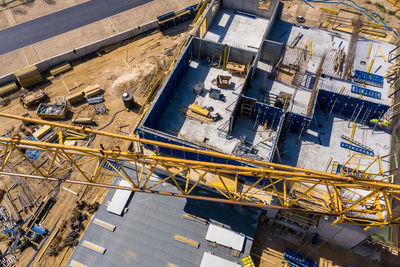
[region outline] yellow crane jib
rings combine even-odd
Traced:
[[[212,151],[202,150],[151,140],[101,131],[82,126],[65,125],[57,122],[23,117],[22,116],[0,113],[0,117],[5,117],[59,128],[84,134],[95,134],[120,140],[127,140],[141,144],[155,146],[248,163],[243,166],[177,158],[160,154],[152,155],[136,152],[123,151],[118,146],[111,149],[70,146],[59,143],[49,143],[22,139],[17,135],[11,138],[0,137],[0,152],[2,156],[0,171],[0,175],[15,176],[31,179],[35,179],[109,188],[123,189],[147,193],[258,207],[262,208],[288,210],[297,212],[336,217],[335,223],[349,223],[370,227],[374,227],[400,223],[400,218],[393,214],[391,202],[395,199],[400,200],[400,185],[387,182],[383,172],[376,172],[370,167],[352,166],[354,160],[350,160],[344,164],[345,170],[363,170],[361,174],[352,172],[334,174],[245,158]],[[110,174],[112,170],[128,182],[132,187],[123,187],[97,181],[99,176],[106,172]],[[42,166],[31,160],[22,152],[29,148],[46,153],[51,161]],[[22,157],[24,166],[18,173],[7,172],[6,167],[15,156]],[[160,185],[164,183],[171,183],[178,191],[171,192]],[[201,194],[199,188],[207,188],[216,194],[212,196]],[[64,179],[64,173],[74,171],[74,180]],[[368,159],[374,164],[381,164],[380,156]],[[158,182],[151,178],[155,172],[163,174]],[[55,164],[56,158],[65,158],[64,164]],[[363,192],[361,196],[355,197],[350,193],[354,191]],[[249,177],[245,182],[242,177]],[[129,165],[129,170],[125,167]]]

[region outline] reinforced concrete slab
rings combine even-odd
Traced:
[[[258,64],[251,88],[248,89],[246,96],[248,96],[257,99],[259,102],[266,103],[272,106],[275,104],[276,97],[282,92],[286,93],[291,94],[293,98],[293,102],[289,106],[288,110],[294,113],[302,115],[306,115],[307,109],[311,94],[311,91],[304,89],[304,87],[296,89],[295,87],[281,82],[268,79],[269,72],[270,66],[260,61]]]
[[[340,164],[344,164],[346,160],[355,152],[339,146],[341,142],[349,143],[340,137],[343,135],[350,137],[352,129],[352,123],[344,117],[334,114],[327,118],[323,112],[317,109],[314,115],[315,117],[312,121],[310,127],[300,140],[296,134],[288,133],[282,144],[281,149],[282,156],[281,157],[283,164],[305,168],[319,171],[323,171],[330,157],[332,157],[332,161],[336,161]],[[391,153],[391,137],[390,133],[384,131],[378,130],[373,131],[373,128],[363,125],[357,124],[354,137],[353,139],[373,149],[375,155],[385,156]],[[382,166],[384,171],[388,171],[390,167],[389,157],[382,160]],[[331,163],[327,171],[330,172],[332,167]]]
[[[236,47],[243,48],[256,52],[262,43],[264,34],[267,29],[270,22],[268,19],[260,17],[253,18],[249,16],[238,14],[231,10],[224,9],[220,9],[211,26],[205,36],[205,39],[221,43]]]
[[[340,45],[340,48],[345,47],[345,51],[347,54],[348,43],[350,38],[348,34],[341,33],[324,30],[305,26],[301,26],[290,23],[285,21],[277,20],[274,24],[268,39],[278,42],[285,43],[289,45],[291,44],[298,34],[302,34],[302,37],[294,48],[302,48],[310,42],[311,42],[312,54],[320,56],[326,51],[333,49],[338,49]]]
[[[225,102],[210,98],[208,91],[212,88],[217,88],[214,81],[218,74],[231,75],[226,71],[211,67],[200,61],[194,60],[190,64],[182,80],[164,113],[160,118],[157,130],[182,138],[188,141],[196,143],[203,142],[225,153],[231,154],[239,142],[241,137],[245,136],[247,141],[254,144],[258,142],[259,156],[266,160],[271,149],[269,143],[259,142],[271,135],[269,130],[264,130],[262,126],[258,125],[254,125],[253,121],[239,117],[235,122],[232,134],[232,138],[226,139],[227,124],[235,104],[238,100],[238,95],[242,88],[244,77],[232,76],[232,86],[228,89],[223,89],[219,88],[226,99]],[[194,102],[203,107],[213,107],[212,115],[218,113],[223,118],[213,123],[206,123],[187,117],[183,114],[185,109]],[[204,83],[206,92],[198,96],[193,92],[193,87],[199,82]],[[220,129],[226,129],[222,132]]]

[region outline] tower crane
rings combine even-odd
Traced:
[[[91,135],[97,135],[119,141],[126,140],[136,144],[174,151],[181,156],[174,157],[149,153],[124,151],[118,145],[110,149],[67,145],[60,143],[50,143],[23,139],[18,134],[11,137],[0,137],[0,154],[1,158],[0,175],[42,180],[127,190],[146,193],[257,207],[267,209],[275,209],[334,217],[333,224],[346,223],[361,225],[367,228],[400,223],[400,217],[395,211],[394,205],[400,198],[400,185],[390,183],[390,176],[386,176],[382,169],[381,156],[367,156],[354,153],[342,167],[339,175],[235,156],[216,152],[102,131],[85,126],[76,126],[15,115],[0,113],[0,117],[14,119],[26,122],[49,126]],[[120,186],[99,181],[100,176],[113,170],[130,184],[130,186]],[[46,153],[51,161],[45,166],[41,166],[25,154],[27,149]],[[7,166],[15,154],[23,158],[26,167],[17,171],[7,171]],[[172,184],[178,191],[169,191],[162,187],[163,182]],[[198,160],[185,159],[183,155],[198,155]],[[211,162],[201,160],[204,155],[218,160]],[[61,158],[68,163],[61,166],[56,160]],[[160,174],[158,180],[154,180],[154,174]]]

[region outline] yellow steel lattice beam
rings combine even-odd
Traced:
[[[398,222],[397,218],[391,218],[392,213],[391,208],[388,204],[393,196],[400,197],[400,186],[380,181],[376,181],[359,177],[348,177],[337,175],[327,175],[312,171],[298,168],[294,171],[286,170],[284,164],[281,168],[259,167],[252,167],[204,162],[120,151],[116,148],[112,150],[104,150],[92,148],[69,146],[59,144],[38,142],[16,138],[6,138],[1,137],[0,142],[2,146],[0,150],[12,152],[5,154],[10,158],[13,153],[18,153],[28,148],[43,151],[53,158],[60,152],[68,159],[68,167],[57,172],[61,177],[51,177],[62,182],[62,174],[67,170],[71,170],[82,175],[91,184],[95,185],[95,179],[100,173],[109,172],[98,162],[107,162],[112,166],[111,162],[118,162],[117,167],[111,167],[120,175],[131,183],[133,188],[138,191],[168,195],[176,195],[176,192],[163,192],[156,190],[158,185],[162,183],[169,183],[179,190],[178,196],[194,197],[198,199],[221,201],[237,204],[273,208],[290,209],[296,211],[328,215],[338,217],[338,222],[354,222],[377,225],[385,225]],[[248,180],[244,183],[239,182],[242,189],[238,191],[234,188],[228,187],[222,174],[226,174],[236,177],[235,184],[240,176],[246,176]],[[320,185],[327,189],[329,194],[335,195],[325,200],[317,199],[310,191]],[[356,201],[342,194],[346,189],[366,191],[365,196]],[[298,183],[308,185],[305,190],[296,195],[290,194],[289,188]],[[36,170],[40,169],[35,162],[29,160],[26,165],[33,168],[26,168],[27,173],[18,173],[22,177],[29,177],[31,169]],[[201,196],[195,188],[203,188],[208,187],[215,197]],[[165,174],[161,180],[155,183],[151,182],[151,176],[155,171]],[[270,201],[266,200],[265,195],[269,195],[277,200],[278,205],[272,205]],[[224,186],[218,187],[213,184],[213,179],[220,182]],[[130,168],[134,170],[130,172],[125,168],[130,162],[134,162]],[[87,165],[96,162],[96,168],[87,167]],[[39,177],[46,179],[45,175],[39,173]],[[287,186],[281,186],[284,180]],[[313,207],[309,209],[310,201]],[[188,171],[192,175],[186,175]],[[82,156],[80,160],[75,160]]]
[[[350,164],[357,164],[356,155],[344,164],[351,170],[352,166],[356,171],[350,171],[347,176],[315,171],[279,164],[247,159],[215,152],[202,150],[133,137],[104,132],[84,127],[79,127],[0,113],[0,116],[22,120],[92,134],[97,134],[114,138],[128,140],[142,144],[152,145],[248,163],[252,166],[244,166],[206,162],[122,151],[118,146],[111,150],[72,146],[60,144],[23,140],[17,135],[12,138],[0,137],[0,152],[2,152],[1,175],[17,175],[21,177],[115,188],[113,185],[96,183],[97,178],[105,173],[110,174],[110,170],[104,169],[104,163],[109,163],[110,169],[128,181],[133,186],[129,190],[166,195],[199,199],[243,205],[279,209],[284,209],[338,217],[335,223],[344,222],[370,226],[381,226],[400,222],[400,218],[394,218],[390,203],[393,198],[400,199],[400,186],[379,180],[370,179],[358,173],[364,171],[370,173],[373,165],[380,164],[380,158],[376,158],[372,163],[354,166]],[[27,160],[24,152],[27,148],[45,152],[51,160],[44,173],[40,165],[31,160]],[[15,153],[24,159],[26,173],[13,174],[4,172],[4,168]],[[164,182],[174,186],[175,192],[162,191],[158,190]],[[69,181],[63,175],[72,171],[75,177],[88,181]],[[54,166],[57,157],[61,157],[67,161],[63,166]],[[326,197],[322,197],[315,193],[317,188],[325,190]],[[153,173],[161,173],[162,178],[154,183]],[[212,197],[201,193],[205,188],[212,192]],[[36,171],[39,176],[31,176],[32,171]],[[376,176],[382,177],[383,173],[377,172]],[[233,181],[225,177],[234,177]],[[235,184],[231,187],[228,182]]]

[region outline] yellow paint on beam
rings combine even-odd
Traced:
[[[93,220],[93,224],[95,224],[108,230],[112,232],[114,231],[116,227],[113,225],[96,218]]]
[[[330,13],[335,15],[338,14],[338,11],[333,9],[331,9],[324,7],[320,7],[320,10],[324,12]]]
[[[340,91],[340,94],[342,94],[345,89],[345,86],[343,86]]]
[[[137,46],[140,47],[152,41],[153,40],[155,39],[153,38],[152,38],[148,40]]]
[[[70,264],[71,266],[76,267],[87,267],[87,265],[85,265],[77,261],[73,260],[72,260]]]
[[[188,244],[197,248],[199,247],[199,243],[195,241],[187,239],[187,238],[177,235],[174,236],[175,240]]]
[[[371,72],[370,71],[374,62],[374,59],[371,59],[371,60],[368,67],[367,72]]]
[[[82,244],[82,246],[83,246],[92,250],[98,252],[102,254],[104,254],[105,250],[106,249],[102,247],[86,240],[84,240]]]
[[[226,59],[227,55],[227,47],[228,49],[227,45],[224,46],[223,59],[223,68],[224,72],[226,70],[227,58]]]
[[[382,50],[380,46],[379,45],[379,50],[384,61],[385,63],[386,61],[386,59]]]
[[[356,123],[353,123],[352,130],[350,137],[351,139],[355,139],[354,138],[356,127]]]
[[[367,57],[365,58],[369,59],[372,47],[372,42],[370,42],[367,54]]]
[[[309,40],[308,43],[308,47],[310,58],[311,60],[312,58],[312,44]]]
[[[215,181],[211,184],[214,186],[219,188],[220,189],[225,189],[224,185],[220,182]],[[231,191],[235,190],[235,187],[227,185],[226,186],[229,191]]]

